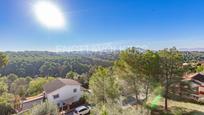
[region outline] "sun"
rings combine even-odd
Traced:
[[[47,1],[40,1],[36,2],[33,6],[34,13],[37,19],[40,23],[48,28],[55,29],[60,29],[65,28],[65,17],[63,13],[59,7],[55,4],[53,2]]]

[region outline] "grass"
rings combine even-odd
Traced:
[[[183,102],[171,100],[168,100],[168,107],[170,108],[174,107],[183,108],[188,109],[186,110],[197,111],[204,112],[204,105],[201,105],[187,102]],[[159,106],[163,106],[164,104],[164,99],[160,99],[162,100],[158,103]]]
[[[197,104],[189,102],[186,102],[171,100],[169,98],[168,103],[168,111],[164,111],[164,99],[163,97],[159,98],[158,97],[158,96],[149,98],[147,103],[149,103],[146,105],[151,105],[148,107],[151,107],[153,111],[152,110],[152,115],[204,115],[204,105]],[[153,106],[155,107],[152,107]]]

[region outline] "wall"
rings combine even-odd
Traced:
[[[56,103],[56,104],[59,103],[64,100],[74,97],[74,100],[77,101],[79,100],[82,94],[80,88],[82,86],[78,85],[67,85],[59,89],[48,94],[47,93],[47,97],[48,101]],[[55,94],[59,94],[59,98],[54,99],[53,96],[53,95],[57,95]],[[77,91],[77,92],[74,93],[73,91],[76,87]]]
[[[204,86],[200,86],[199,89],[198,89],[200,94],[204,94]]]

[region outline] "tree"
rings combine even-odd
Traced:
[[[26,81],[28,80],[25,78],[19,78],[15,80],[11,85],[10,92],[11,92],[16,95],[19,95],[21,97],[27,96],[25,95],[29,92],[27,92],[28,86],[30,81]]]
[[[59,114],[58,111],[58,106],[57,108],[56,104],[48,102],[47,102],[34,106],[31,110],[31,115],[58,115]]]
[[[48,77],[49,75],[54,76],[58,75],[57,74],[57,64],[53,62],[45,62],[40,68],[39,70],[41,74],[42,74]]]
[[[143,78],[141,65],[143,64],[143,56],[141,52],[136,48],[132,47],[134,48],[129,48],[126,50],[121,52],[119,56],[119,60],[116,61],[114,67],[114,74],[118,76],[123,81],[122,84],[123,89],[124,87],[124,92],[127,94],[135,94],[135,96],[138,102],[139,102],[139,95],[141,91],[142,83],[143,82],[142,79]]]
[[[204,71],[204,67],[201,65],[200,65],[196,67],[196,72],[203,72]]]
[[[164,85],[165,89],[164,95],[165,101],[165,110],[167,110],[168,106],[168,100],[169,88],[171,84],[176,83],[176,81],[178,81],[182,78],[180,77],[182,74],[182,56],[180,52],[175,48],[170,48],[172,49],[168,49],[160,50],[158,53],[160,57],[161,77],[162,84]]]
[[[159,55],[155,52],[149,50],[145,51],[140,51],[136,48],[133,47],[121,52],[118,61],[116,61],[115,66],[115,74],[124,81],[125,81],[125,83],[121,83],[122,87],[125,87],[126,92],[127,91],[129,91],[130,95],[132,93],[136,94],[135,95],[138,102],[139,100],[138,96],[141,94],[145,94],[145,96],[147,101],[150,92],[153,88],[158,82],[158,77],[160,69],[159,61],[160,61]]]
[[[18,77],[16,74],[10,73],[12,74],[7,75],[7,78],[8,82],[12,82],[16,80]]]
[[[160,70],[159,59],[159,55],[156,53],[152,51],[148,50],[147,51],[143,53],[143,57],[142,64],[141,63],[140,68],[142,68],[142,73],[144,76],[144,81],[145,85],[146,89],[145,87],[146,101],[148,98],[150,87],[151,89],[154,88],[150,86],[153,86],[157,83],[159,79],[158,77]]]
[[[43,92],[43,85],[50,81],[54,79],[55,78],[49,77],[47,78],[49,79],[40,77],[38,78],[33,80],[29,83],[28,90],[29,95],[36,95]]]
[[[7,65],[8,63],[8,57],[4,54],[0,52],[0,68],[1,68]]]
[[[119,89],[117,81],[114,76],[113,76],[111,71],[109,69],[101,67],[98,67],[91,77],[89,83],[90,90],[93,92],[93,96],[95,103],[105,103],[109,101],[111,101],[113,102],[117,100],[119,95]]]
[[[70,71],[66,74],[66,78],[69,79],[78,79],[79,75],[78,73],[71,71]]]
[[[80,74],[84,73],[88,73],[90,68],[94,66],[98,66],[109,67],[112,65],[112,61],[117,58],[117,53],[115,52],[102,52],[104,53],[98,52],[89,52],[88,54],[83,52],[77,52],[63,53],[45,52],[28,51],[24,52],[5,52],[4,54],[8,55],[9,59],[9,62],[4,68],[0,69],[0,72],[2,76],[7,75],[11,73],[13,73],[21,77],[25,77],[30,76],[32,77],[44,75],[42,76],[66,77],[67,72],[71,71],[71,70]]]
[[[17,79],[18,79],[18,76],[16,74],[10,73],[10,74],[6,76],[6,81],[4,82],[6,82],[8,86],[8,90],[10,91],[11,90],[11,86],[13,82]]]
[[[8,91],[8,86],[5,82],[1,81],[0,82],[0,95],[4,94],[3,93]]]
[[[14,97],[13,95],[5,92],[0,96],[0,111],[1,115],[10,115],[15,113],[15,110],[11,107],[14,106],[10,103],[13,101]]]

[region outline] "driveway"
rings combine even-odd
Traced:
[[[73,115],[73,111],[72,111],[68,113],[65,114],[68,115]]]

